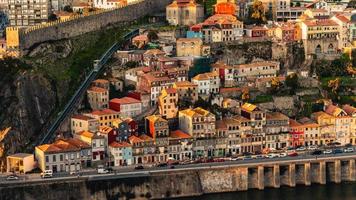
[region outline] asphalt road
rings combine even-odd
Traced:
[[[150,176],[151,174],[158,173],[174,171],[184,171],[195,170],[210,169],[232,167],[241,167],[257,165],[263,164],[264,165],[285,164],[303,162],[311,162],[319,160],[323,160],[330,161],[337,159],[343,159],[356,158],[356,152],[351,153],[329,154],[325,155],[325,154],[316,156],[314,155],[300,155],[296,157],[270,158],[259,159],[243,160],[230,161],[220,162],[202,163],[182,165],[175,165],[174,169],[167,167],[153,167],[147,168],[140,170],[136,170],[132,167],[120,168],[113,173],[105,174],[99,174],[94,170],[81,172],[81,176],[64,174],[55,174],[53,178],[42,179],[39,174],[21,175],[19,180],[6,181],[6,175],[0,176],[0,185],[9,185],[23,183],[28,183],[48,181],[52,182],[53,181],[80,180],[80,179],[92,181],[93,180],[104,180],[121,178],[144,177]]]

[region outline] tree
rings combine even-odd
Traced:
[[[252,19],[258,20],[257,21],[257,23],[260,24],[266,22],[265,10],[264,6],[262,2],[258,0],[254,0],[252,7],[252,13],[250,13]]]
[[[334,94],[336,94],[338,89],[339,89],[340,85],[340,78],[335,78],[337,79],[331,80],[328,81],[328,86]]]
[[[290,88],[290,94],[294,94],[296,90],[299,86],[298,77],[296,73],[291,73],[293,74],[288,75],[286,78],[285,82],[286,86]]]
[[[271,80],[271,88],[273,93],[277,92],[280,88],[281,84],[281,83],[277,77],[273,77]]]
[[[50,14],[48,18],[50,20],[48,21],[53,21],[57,20],[57,16],[56,15],[52,13],[53,14]]]
[[[244,102],[248,101],[250,97],[249,94],[249,90],[248,89],[244,89],[242,90],[242,94],[241,98]]]
[[[64,6],[63,10],[66,12],[71,12],[72,14],[73,10],[69,5],[65,5],[67,6]]]
[[[316,72],[318,76],[323,77],[328,77],[343,76],[347,75],[348,72],[347,69],[351,62],[351,61],[348,55],[347,54],[343,54],[338,58],[332,61],[331,63],[324,60],[319,63],[316,64],[315,67]]]
[[[156,31],[150,30],[147,35],[147,36],[149,40],[150,41],[154,41],[158,39],[158,35],[157,35]]]

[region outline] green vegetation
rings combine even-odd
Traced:
[[[25,63],[20,60],[11,58],[5,58],[4,60],[0,60],[0,74],[3,76],[0,76],[0,83],[4,83],[12,81],[16,74],[17,74],[21,71],[24,71],[32,68],[31,66]]]
[[[340,58],[336,59],[331,62],[325,61],[327,60],[322,60],[321,62],[313,63],[315,64],[311,67],[315,68],[315,71],[318,76],[323,77],[328,77],[343,76],[347,75],[347,67],[348,65],[351,61],[348,55],[347,54],[343,54]]]
[[[340,80],[340,87],[345,87],[356,88],[356,79],[351,77],[345,76],[343,77],[323,77],[319,80],[321,80],[321,84],[324,89],[327,89],[328,87],[328,82],[331,80],[336,79],[334,78],[339,78]]]
[[[251,103],[256,103],[254,104],[258,103],[262,103],[271,102],[273,101],[273,99],[272,95],[260,95],[256,96],[253,100],[252,98]]]
[[[205,10],[205,14],[208,15],[212,15],[213,13],[213,5],[217,4],[216,3],[216,0],[197,0],[196,2],[204,6]]]
[[[297,74],[294,73],[289,75],[286,78],[285,83],[287,87],[289,87],[290,90],[290,94],[295,94],[295,92],[299,87],[298,78]]]
[[[32,57],[28,56],[23,58],[27,63],[31,63],[34,67],[36,73],[41,73],[51,78],[55,84],[58,92],[60,100],[62,105],[77,88],[80,83],[84,80],[85,76],[89,73],[93,66],[93,60],[101,58],[99,57],[116,42],[122,41],[122,36],[131,30],[125,27],[126,28],[120,27],[113,27],[81,35],[82,36],[75,37],[68,40],[55,41],[50,43],[54,47],[51,52],[47,51],[43,51]],[[135,22],[130,28],[136,28],[137,26],[148,22],[146,17]],[[63,54],[64,48],[71,52],[67,56],[57,56]]]

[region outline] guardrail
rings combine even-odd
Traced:
[[[50,142],[50,140],[54,138],[54,133],[66,118],[74,109],[80,98],[84,93],[86,91],[90,84],[104,68],[105,65],[112,56],[114,52],[115,52],[120,48],[122,44],[130,40],[135,36],[139,34],[139,29],[136,29],[128,33],[123,36],[124,41],[122,42],[117,42],[108,49],[100,58],[95,64],[96,64],[89,74],[80,86],[76,91],[64,108],[59,114],[59,115],[54,122],[50,127],[47,132],[44,136],[36,145],[44,144]]]

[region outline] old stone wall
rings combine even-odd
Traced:
[[[144,0],[139,3],[134,4],[118,9],[93,15],[91,15],[60,23],[54,25],[33,30],[26,33],[23,31],[20,32],[20,48],[22,51],[26,51],[30,49],[33,45],[42,43],[46,41],[57,40],[68,38],[76,36],[93,31],[99,30],[111,25],[115,24],[128,22],[133,21],[139,18],[157,11],[163,11],[167,5],[172,1],[170,0]]]

